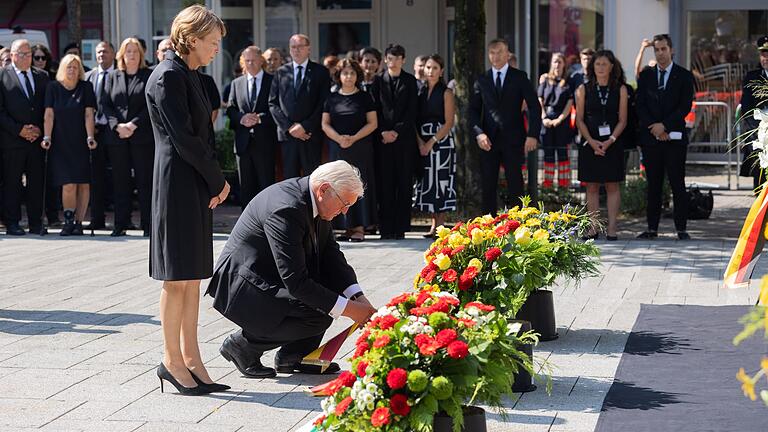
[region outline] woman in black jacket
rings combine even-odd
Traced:
[[[127,38],[122,43],[117,54],[117,69],[110,73],[105,84],[105,97],[101,98],[102,110],[107,117],[109,126],[118,138],[106,147],[112,166],[114,189],[115,221],[112,236],[123,236],[131,223],[132,198],[131,169],[134,169],[135,183],[138,190],[141,215],[141,227],[145,236],[149,236],[152,175],[152,169],[154,157],[154,140],[148,114],[146,98],[144,94],[146,84],[151,72],[144,63],[144,52],[138,40],[134,38]]]
[[[222,20],[203,6],[193,5],[181,11],[174,19],[171,30],[171,40],[174,50],[167,52],[164,60],[157,65],[147,83],[146,97],[155,140],[155,153],[152,196],[152,216],[150,228],[150,277],[164,281],[160,304],[164,343],[164,358],[157,370],[158,377],[171,383],[183,394],[198,395],[224,390],[229,387],[213,383],[201,359],[197,337],[200,280],[212,277],[213,263],[212,224],[212,209],[225,201],[230,189],[215,158],[211,106],[196,69],[210,63],[218,52],[221,40],[226,31]]]

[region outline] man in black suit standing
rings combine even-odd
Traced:
[[[295,34],[288,40],[292,62],[279,68],[272,83],[269,101],[269,108],[278,128],[278,139],[281,145],[283,162],[283,178],[290,178],[311,173],[320,163],[322,143],[321,120],[324,103],[330,90],[330,75],[325,67],[309,60],[310,48],[309,38],[302,34]]]
[[[768,81],[768,36],[759,37],[757,42],[760,58],[760,68],[747,73],[743,81],[743,88],[741,102],[744,131],[750,133],[743,138],[745,143],[753,141],[756,137],[755,129],[759,126],[761,115],[755,111],[761,111],[768,116],[768,97],[755,95],[755,85],[765,85]],[[742,164],[740,175],[753,177],[753,185],[755,189],[766,179],[763,175],[761,179],[761,171],[756,154],[752,150],[751,145],[747,144],[747,148],[745,152],[745,158]]]
[[[663,180],[666,174],[672,190],[674,207],[674,220],[678,238],[683,241],[691,238],[686,230],[688,211],[688,197],[685,184],[685,167],[688,139],[685,118],[691,109],[694,95],[694,79],[690,71],[673,62],[673,48],[671,38],[666,34],[653,36],[654,53],[658,65],[653,68],[648,68],[641,72],[638,80],[636,104],[640,128],[639,139],[648,182],[647,197],[647,219],[648,229],[637,237],[643,239],[652,239],[658,237],[658,229],[661,213]]]
[[[244,210],[251,199],[261,191],[275,182],[275,153],[277,142],[276,126],[269,111],[268,102],[273,76],[263,70],[264,60],[261,50],[255,46],[249,46],[243,50],[239,60],[245,73],[233,81],[230,90],[228,105],[226,113],[230,120],[230,126],[235,132],[235,150],[237,157],[240,186],[240,203]]]
[[[91,181],[91,222],[87,228],[94,229],[105,229],[106,164],[106,148],[117,142],[116,133],[110,129],[107,117],[103,111],[102,98],[105,93],[105,87],[108,74],[114,71],[115,51],[113,45],[107,41],[101,41],[96,46],[95,50],[97,67],[85,73],[85,80],[92,84],[97,101],[96,122],[96,141],[100,144],[92,153],[92,167],[93,177]]]
[[[359,323],[366,322],[375,311],[363,294],[354,271],[346,261],[335,240],[330,221],[336,216],[347,211],[363,194],[363,186],[358,170],[342,160],[320,165],[309,177],[292,178],[268,187],[250,202],[238,220],[219,258],[206,293],[214,297],[214,308],[243,329],[227,337],[219,351],[226,360],[232,361],[244,376],[252,378],[274,377],[276,373],[321,373],[320,368],[300,363],[303,358],[318,347],[326,330],[335,318],[346,316]],[[275,360],[276,370],[262,365],[260,358],[264,352],[279,347]],[[332,373],[339,370],[338,364],[332,363],[324,373]]]
[[[24,229],[20,228],[22,195],[22,175],[26,174],[27,198],[26,203],[29,232],[41,235],[45,233],[42,225],[44,180],[43,151],[39,144],[42,134],[45,93],[49,80],[47,73],[31,67],[32,53],[29,41],[19,38],[11,44],[11,64],[0,70],[0,130],[2,147],[4,208],[3,215],[8,235],[25,235]]]
[[[484,213],[495,214],[497,209],[497,186],[500,163],[504,163],[509,195],[514,202],[505,204],[512,206],[519,204],[523,191],[522,166],[525,154],[537,149],[541,124],[540,105],[535,91],[525,72],[508,66],[509,52],[507,41],[503,39],[495,39],[488,44],[488,55],[492,67],[476,80],[470,100],[470,123],[475,135],[477,143],[481,150],[481,158],[482,208]],[[523,117],[523,102],[527,105],[529,124],[526,132]]]
[[[377,175],[381,199],[379,204],[381,239],[403,239],[405,232],[410,231],[410,221],[414,166],[418,156],[415,132],[415,122],[417,111],[417,85],[415,77],[402,69],[406,58],[405,49],[399,45],[389,45],[385,51],[384,61],[387,68],[373,83],[371,93],[376,102],[380,135],[378,146]]]

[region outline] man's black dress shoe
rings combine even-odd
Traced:
[[[124,236],[127,234],[125,228],[119,227],[115,227],[111,233],[110,236],[113,237],[117,237]]]
[[[6,230],[6,234],[9,235],[18,236],[22,236],[26,234],[24,230],[17,224],[12,224],[7,226]]]
[[[329,366],[323,372],[321,366],[317,365],[311,365],[299,363],[295,364],[282,364],[276,363],[276,371],[280,373],[289,374],[297,373],[325,375],[338,373],[340,369],[339,365],[335,362],[331,362]]]
[[[106,227],[105,221],[103,219],[101,220],[92,220],[86,228],[88,230],[96,230],[105,229]]]
[[[219,350],[220,354],[227,360],[235,364],[236,368],[240,371],[242,375],[248,378],[268,378],[275,377],[276,373],[275,369],[263,366],[258,357],[255,359],[246,359],[242,349],[236,343],[233,339],[232,334],[225,339]]]
[[[637,236],[637,239],[654,239],[658,237],[658,233],[655,231],[645,231]]]
[[[34,226],[29,228],[29,233],[32,234],[43,235],[47,234],[47,229],[46,229],[41,226]]]
[[[678,239],[681,240],[690,240],[691,238],[691,236],[685,231],[678,231]]]

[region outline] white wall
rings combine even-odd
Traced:
[[[384,49],[389,43],[397,43],[406,48],[406,59],[405,69],[412,73],[413,60],[415,56],[435,53],[439,50],[438,30],[439,18],[437,1],[413,1],[409,7],[407,0],[388,0],[383,3],[382,16],[382,31],[380,48]]]
[[[115,11],[111,14],[110,27],[109,25],[110,34],[106,35],[117,49],[123,39],[136,35],[144,39],[147,43],[149,52],[153,50],[151,37],[152,13],[150,0],[111,0],[109,5],[110,11]],[[146,58],[150,61],[153,61],[154,51],[146,54]]]
[[[628,82],[634,82],[634,61],[643,38],[651,38],[654,34],[669,33],[669,0],[615,0],[616,20],[615,39],[614,46],[606,46],[606,48],[613,50],[624,67]],[[646,64],[653,57],[652,49],[647,49],[642,64]],[[679,44],[684,41],[673,41],[674,44]]]

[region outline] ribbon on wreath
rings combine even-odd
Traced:
[[[765,230],[766,226],[768,209],[768,186],[764,186],[751,207],[739,236],[738,241],[725,272],[724,277],[724,285],[728,288],[744,287],[748,284],[758,259],[766,242]]]
[[[332,338],[302,359],[302,364],[311,365],[316,365],[320,367],[322,373],[325,371],[335,357],[342,345],[351,334],[358,328],[358,324],[356,323],[348,327],[348,328]]]

